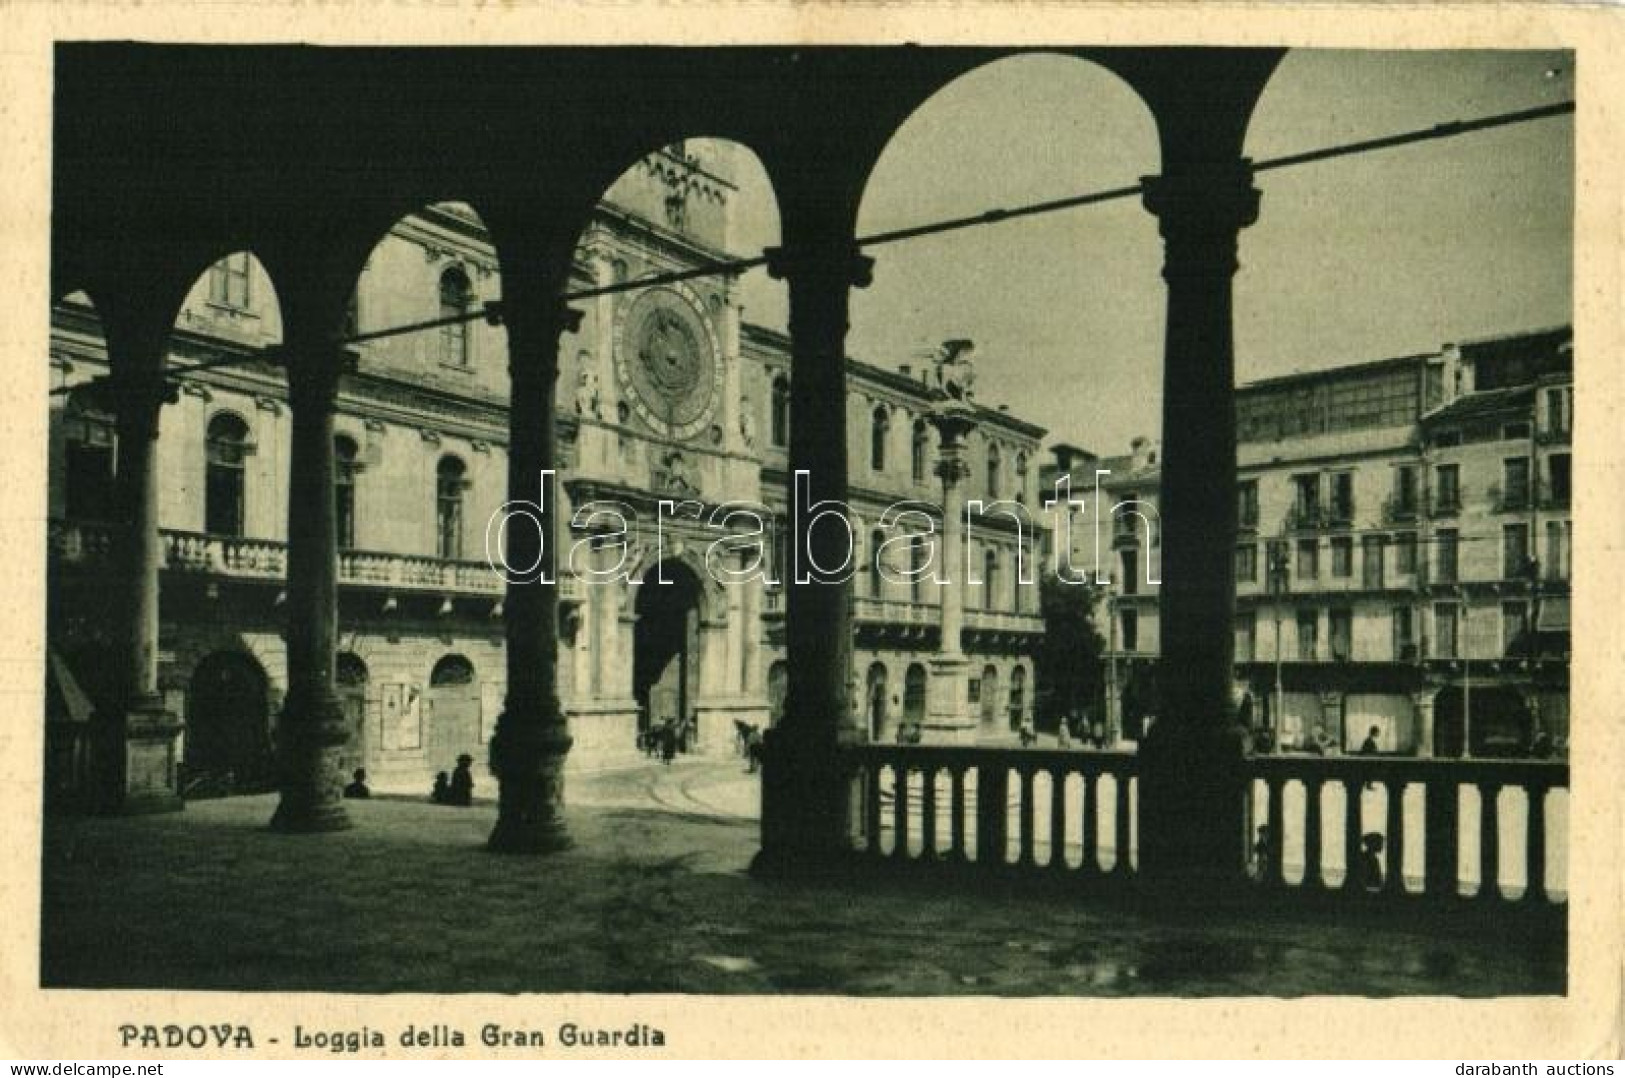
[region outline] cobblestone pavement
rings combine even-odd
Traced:
[[[1563,944],[1429,930],[1423,925],[1313,920],[1259,922],[1232,915],[1197,924],[1058,893],[970,893],[937,884],[890,879],[804,884],[756,880],[745,873],[756,843],[756,778],[731,758],[631,765],[575,777],[569,791],[575,850],[546,858],[508,858],[483,851],[496,811],[489,799],[463,810],[392,797],[350,803],[355,829],[326,836],[282,836],[267,830],[275,799],[267,796],[191,803],[184,813],[157,817],[54,820],[47,827],[44,867],[43,981],[48,985],[336,991],[818,993],[873,995],[1489,995],[1563,992]]]

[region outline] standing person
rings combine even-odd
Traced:
[[[1253,846],[1255,880],[1266,881],[1269,875],[1270,831],[1268,825],[1259,825],[1256,830],[1256,839]]]
[[[1067,719],[1064,716],[1059,723],[1057,735],[1058,741],[1058,748],[1063,749],[1069,749],[1071,746],[1071,740],[1069,726]]]
[[[450,780],[447,803],[460,806],[467,806],[471,804],[474,784],[471,768],[473,760],[469,754],[461,754],[458,759]]]
[[[353,773],[353,781],[344,788],[343,797],[347,799],[365,799],[370,798],[370,790],[366,783],[367,774],[364,768],[357,768]]]
[[[678,749],[678,731],[675,719],[667,718],[660,727],[660,749],[662,762],[669,766],[673,761]]]
[[[435,777],[431,794],[431,801],[436,804],[450,804],[450,798],[449,777],[447,771],[439,771]]]
[[[1023,718],[1019,727],[1019,734],[1021,747],[1028,747],[1036,742],[1037,737],[1031,718]]]

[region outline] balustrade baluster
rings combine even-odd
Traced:
[[[899,762],[893,769],[893,814],[894,842],[893,857],[899,860],[905,860],[909,857],[908,846],[908,835],[909,769]]]
[[[1344,821],[1344,857],[1345,875],[1341,890],[1349,894],[1358,893],[1362,888],[1361,871],[1362,839],[1361,799],[1363,784],[1360,780],[1346,779],[1342,782],[1345,800]]]
[[[1450,902],[1458,898],[1460,866],[1459,849],[1459,786],[1436,771],[1426,786],[1424,864],[1424,892],[1438,902]]]
[[[1304,779],[1305,803],[1304,871],[1302,886],[1308,890],[1319,890],[1325,885],[1322,862],[1322,803],[1323,783],[1320,778],[1311,776]]]
[[[1024,764],[1019,771],[1021,787],[1021,802],[1019,818],[1019,835],[1018,862],[1021,866],[1030,868],[1035,865],[1034,849],[1035,815],[1034,810],[1035,770]]]
[[[1285,885],[1284,861],[1284,836],[1285,826],[1284,795],[1286,780],[1276,777],[1269,777],[1265,779],[1268,798],[1266,847],[1268,864],[1263,866],[1262,881],[1266,886],[1281,887]]]
[[[1523,901],[1532,904],[1544,904],[1548,897],[1545,882],[1546,859],[1545,826],[1547,788],[1532,781],[1527,788],[1528,807],[1527,811],[1526,852],[1527,878]]]
[[[1477,896],[1478,900],[1490,903],[1498,903],[1501,899],[1499,876],[1499,802],[1500,784],[1493,782],[1480,782],[1478,786],[1480,794],[1480,888]]]
[[[1050,855],[1049,868],[1058,872],[1068,871],[1066,855],[1066,835],[1067,803],[1065,794],[1067,778],[1067,770],[1058,764],[1049,772],[1051,781],[1050,822]]]
[[[1131,804],[1130,776],[1124,770],[1114,774],[1115,798],[1116,861],[1114,867],[1114,874],[1125,878],[1134,873],[1129,850],[1132,841],[1130,816]]]
[[[1403,780],[1391,780],[1384,783],[1386,806],[1385,838],[1387,851],[1387,871],[1384,881],[1384,893],[1403,897],[1407,892],[1404,876],[1405,830],[1404,823],[1404,798],[1407,785]]]
[[[880,774],[883,764],[874,758],[865,771],[865,823],[868,853],[873,856],[881,856],[881,793]]]
[[[959,862],[967,860],[967,843],[965,813],[965,788],[966,770],[962,767],[953,767],[950,772],[952,785],[951,790],[951,819],[950,828],[952,857]]]
[[[938,771],[934,765],[928,764],[922,769],[922,786],[921,809],[922,859],[931,860],[936,858],[937,814],[936,781]]]
[[[1083,858],[1081,869],[1086,876],[1096,876],[1100,874],[1099,847],[1098,774],[1085,771],[1082,775],[1083,810],[1082,815],[1082,844]]]

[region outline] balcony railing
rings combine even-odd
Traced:
[[[1322,897],[1416,899],[1538,909],[1565,900],[1569,770],[1563,762],[1429,760],[1406,758],[1312,757],[1260,757],[1250,760],[1252,824],[1265,826],[1263,849],[1255,849],[1254,871],[1263,887]]]
[[[1244,764],[1250,834],[1257,836],[1246,869],[1261,903],[1276,898],[1343,905],[1398,901],[1469,905],[1500,911],[1558,910],[1567,898],[1568,765],[1550,761],[1468,761],[1373,757],[1259,756]],[[934,746],[862,745],[844,749],[844,769],[855,807],[849,835],[855,857],[872,862],[961,869],[989,875],[1132,881],[1138,866],[1139,760],[1135,753]]]
[[[1387,523],[1403,523],[1416,521],[1420,510],[1420,500],[1415,496],[1405,499],[1395,496],[1391,496],[1384,501],[1383,519]]]
[[[846,772],[862,810],[854,814],[852,844],[862,856],[893,861],[966,865],[989,873],[1034,871],[1081,878],[1132,877],[1137,859],[1133,801],[1138,759],[1133,753],[865,745],[846,750]]]

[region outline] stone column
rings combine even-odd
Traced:
[[[511,517],[505,534],[508,575],[504,605],[506,637],[507,697],[490,745],[490,767],[499,782],[499,818],[487,845],[496,852],[542,853],[566,849],[572,844],[563,815],[564,766],[572,741],[558,695],[558,593],[551,581],[563,562],[555,548],[564,531],[556,526],[562,492],[555,478],[544,491],[542,471],[555,469],[555,392],[560,338],[579,327],[581,314],[561,304],[562,284],[525,272],[522,266],[505,266],[503,312],[509,347],[510,393],[508,502],[541,507],[541,530],[524,517]]]
[[[172,811],[184,807],[177,790],[177,741],[181,726],[167,709],[158,685],[159,575],[163,559],[158,513],[157,443],[162,405],[176,400],[175,386],[165,383],[160,373],[164,337],[147,342],[142,355],[124,357],[114,351],[122,343],[115,330],[107,336],[114,372],[109,395],[117,424],[117,489],[123,526],[119,533],[116,565],[124,590],[124,614],[118,698],[93,717],[94,804],[99,810],[121,813]]]
[[[825,579],[810,571],[810,564],[831,567],[845,564],[851,539],[830,519],[813,530],[801,519],[791,535],[792,562],[811,575],[806,582],[797,581],[794,567],[787,575],[786,625],[789,680],[783,719],[766,737],[762,811],[762,846],[753,867],[762,872],[820,872],[845,850],[850,801],[840,775],[839,746],[864,741],[864,731],[854,718],[850,700],[852,633],[850,571]],[[789,459],[792,503],[844,502],[849,487],[845,368],[850,288],[868,284],[873,261],[861,255],[852,242],[809,230],[806,239],[769,252],[769,273],[788,282],[792,367]],[[806,472],[806,493],[798,498],[794,485],[797,471]]]
[[[1162,635],[1159,716],[1141,748],[1140,872],[1149,879],[1163,884],[1240,882],[1245,866],[1243,779],[1244,736],[1231,717],[1234,585],[1233,540],[1236,531],[1234,377],[1231,294],[1239,231],[1257,217],[1259,194],[1252,185],[1250,164],[1241,158],[1209,164],[1189,162],[1145,182],[1145,205],[1158,219],[1165,246],[1164,276],[1167,283],[1162,462],[1159,509],[1163,527],[1163,580],[1160,593]]]
[[[343,774],[341,754],[348,735],[342,709],[333,686],[337,633],[337,552],[334,483],[334,408],[339,378],[349,359],[332,334],[295,316],[288,318],[284,338],[292,424],[288,513],[287,624],[286,634],[288,687],[278,725],[277,743],[280,799],[270,826],[284,832],[320,832],[347,829],[351,824],[342,802]]]
[[[965,454],[965,438],[976,425],[974,409],[963,402],[949,398],[934,407],[928,418],[940,435],[940,449],[934,472],[941,480],[942,502],[941,573],[934,585],[939,593],[940,643],[930,662],[927,709],[922,740],[932,743],[973,744],[978,730],[978,717],[969,710],[967,677],[971,666],[962,650],[963,606],[967,569],[965,551],[966,543],[962,483],[971,473]]]

